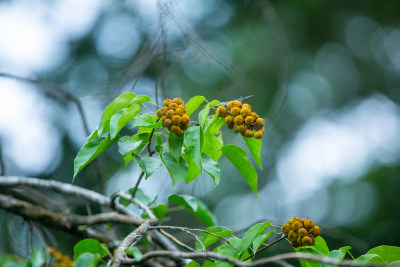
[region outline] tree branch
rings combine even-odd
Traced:
[[[249,256],[242,261],[245,261],[251,258],[255,255],[272,246],[282,240],[286,238],[288,236],[286,235],[285,235],[280,238],[274,241],[270,244],[262,248],[261,248],[254,253],[253,253]]]

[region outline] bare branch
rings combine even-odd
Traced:
[[[196,250],[185,244],[176,238],[172,235],[162,229],[160,229],[160,232],[167,237],[180,246],[190,251],[196,251]]]
[[[254,253],[253,253],[249,256],[242,261],[245,261],[251,258],[255,255],[270,247],[279,242],[287,237],[287,235],[285,235],[280,238],[274,241],[270,244],[264,247],[259,249]]]

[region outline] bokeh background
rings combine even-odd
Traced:
[[[179,96],[185,101],[196,95],[203,95],[209,100],[228,101],[242,96],[255,95],[246,101],[267,121],[267,131],[263,138],[262,160],[264,169],[260,171],[257,200],[238,172],[226,158],[221,158],[221,184],[214,189],[212,179],[205,175],[186,185],[182,183],[173,188],[166,169],[161,169],[141,184],[144,191],[164,202],[170,193],[192,194],[206,202],[217,217],[220,224],[238,232],[263,219],[281,225],[292,216],[309,217],[323,228],[323,236],[332,250],[349,244],[355,257],[378,245],[400,245],[400,87],[400,1],[260,1],[188,0],[165,1],[145,0],[130,1],[74,0],[0,1],[0,127],[1,149],[5,175],[29,176],[71,182],[73,173],[73,159],[89,133],[95,129],[105,106],[119,94],[129,91],[150,96],[158,101]],[[39,247],[49,242],[69,252],[77,238],[46,229],[46,234],[16,216],[0,211],[0,253],[29,254],[31,247]],[[99,157],[97,167],[92,163],[78,175],[74,183],[109,195],[117,190],[133,187],[141,170],[133,162],[126,167],[114,147]],[[191,216],[181,211],[171,211],[165,224],[204,227]],[[60,210],[67,209],[69,202],[50,194],[45,200]],[[223,129],[224,141],[246,147],[241,137]],[[288,244],[267,253],[290,251]],[[87,124],[85,128],[76,98],[80,103]]]

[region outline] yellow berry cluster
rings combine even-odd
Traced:
[[[239,101],[232,101],[227,104],[228,109],[223,106],[218,107],[217,113],[220,117],[225,118],[226,126],[230,129],[232,129],[236,132],[240,132],[244,136],[248,138],[252,138],[261,139],[265,131],[264,124],[264,120],[258,116],[256,112],[252,112],[250,104],[243,104]],[[227,116],[229,112],[231,116]]]
[[[52,267],[66,267],[73,266],[74,264],[74,263],[70,256],[66,255],[65,256],[62,252],[55,250],[57,249],[53,247],[49,247],[48,250],[50,256],[54,258],[56,262],[54,263],[53,263]]]
[[[162,119],[162,125],[168,128],[168,130],[174,133],[178,136],[183,135],[184,131],[188,129],[190,120],[189,116],[186,112],[186,108],[183,101],[179,97],[172,99],[165,99],[163,102],[164,107],[157,110],[156,115]]]
[[[294,218],[289,220],[283,225],[281,229],[284,234],[288,235],[291,245],[296,248],[296,247],[307,246],[311,246],[315,244],[315,238],[321,234],[321,227],[314,225],[313,221],[308,219],[302,219],[298,217],[294,217]]]

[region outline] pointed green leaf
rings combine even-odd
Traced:
[[[154,171],[162,166],[162,163],[160,159],[151,157],[142,157],[142,158],[134,154],[132,154],[133,159],[138,163],[140,167],[145,174],[146,175],[145,179],[146,179],[152,175]]]
[[[312,246],[306,246],[302,247],[296,248],[294,249],[296,252],[300,252],[309,253],[318,256],[322,257],[325,255],[321,253],[321,252],[317,250]],[[299,259],[300,263],[302,267],[320,267],[320,263],[318,262],[313,261],[309,260]]]
[[[148,132],[140,132],[140,129],[142,128],[139,128],[138,134],[135,135],[131,137],[132,141],[127,141],[128,143],[126,149],[120,151],[125,153],[129,148],[130,144],[131,145],[133,149],[131,150],[123,157],[126,166],[132,159],[132,154],[136,154],[148,144],[150,136],[150,133]],[[140,142],[141,140],[141,143],[135,149],[134,146],[134,142]]]
[[[121,129],[127,125],[129,121],[130,121],[141,111],[141,107],[137,104],[133,104],[133,105],[127,108],[124,108],[120,110],[113,115],[110,120],[110,130],[111,138],[114,139],[117,134]]]
[[[325,256],[329,254],[329,249],[324,239],[320,236],[319,236],[315,238],[317,239],[316,240],[314,245],[315,249],[322,253]]]
[[[162,128],[162,123],[160,119],[159,121],[157,117],[158,116],[147,115],[149,114],[143,114],[145,115],[140,115],[135,117],[132,121],[132,123],[130,127],[128,128],[132,129],[132,128],[144,126],[148,128]]]
[[[185,179],[186,175],[187,175],[188,169],[186,162],[184,160],[180,160],[179,163],[173,158],[170,152],[164,152],[161,154],[161,158],[167,169],[171,177],[173,186],[177,184],[179,182]]]
[[[243,137],[256,163],[262,171],[261,154],[261,150],[262,144],[261,140],[260,140],[253,138],[249,138]]]
[[[134,257],[136,261],[140,261],[142,258],[142,254],[140,250],[136,247],[129,247],[127,248],[123,251],[129,255]]]
[[[178,136],[172,132],[170,132],[168,140],[169,150],[173,158],[179,163],[182,147],[184,140],[184,136]]]
[[[111,117],[117,112],[122,109],[129,106],[130,105],[130,101],[134,99],[136,95],[133,93],[129,92],[121,95],[115,99],[107,106],[102,114],[98,128],[98,135],[101,136],[106,132],[109,131],[110,121]]]
[[[185,130],[184,139],[184,143],[188,150],[191,157],[198,167],[199,167],[200,171],[202,170],[201,155],[201,149],[202,151],[201,143],[201,139],[203,139],[202,134],[201,127],[199,126],[192,126],[194,127],[190,127],[186,132]]]
[[[203,151],[204,152],[210,156],[214,161],[216,161],[221,157],[222,153],[222,149],[223,143],[222,134],[220,131],[218,134],[208,133],[206,133],[205,138],[204,144]]]
[[[219,237],[203,232],[198,238],[203,244],[206,248],[211,245],[223,239],[219,238],[222,237],[226,237],[232,234],[232,230],[229,229],[224,227],[218,226],[213,226],[206,229],[204,230],[206,231],[217,235],[221,237]],[[196,248],[197,250],[201,250],[202,248],[201,244],[197,241],[196,242]]]
[[[234,258],[239,259],[241,252],[240,250],[237,250],[230,245],[229,243],[225,243],[217,248],[216,251],[216,252],[224,255],[233,257]],[[233,238],[228,239],[231,243],[235,245],[235,247],[240,248],[242,242],[243,241],[236,237],[231,237]],[[233,265],[227,262],[219,261],[215,261],[214,265],[212,266],[221,267],[228,267],[233,266]]]
[[[160,204],[152,208],[153,213],[157,219],[161,221],[167,212],[168,210],[168,205],[166,204]]]
[[[334,250],[330,251],[328,255],[326,256],[335,259],[339,261],[341,261],[345,258],[346,254],[351,248],[350,246],[347,246],[339,248],[339,250]],[[331,264],[321,263],[321,267],[328,267],[332,266]]]
[[[186,195],[180,195],[172,194],[172,195],[168,197],[168,201],[177,205],[180,205],[184,207],[201,221],[207,225],[208,226],[212,226],[216,225],[216,219],[214,216],[208,208],[205,203],[204,203],[200,200],[194,197]]]
[[[205,171],[211,176],[214,181],[214,186],[216,186],[219,184],[220,180],[220,167],[218,163],[218,162],[215,161],[209,156],[205,153],[202,153],[202,165]]]
[[[230,145],[225,145],[222,147],[222,151],[224,154],[233,164],[238,170],[245,179],[257,197],[257,173],[251,164],[248,157],[246,152],[238,146],[229,144]]]
[[[374,254],[378,255],[386,262],[391,262],[395,261],[400,260],[400,247],[394,246],[383,245],[376,247],[368,251],[366,254]]]
[[[139,139],[138,141],[134,140],[134,138],[129,136],[122,136],[118,141],[118,151],[122,156],[126,156],[127,154],[133,152],[131,151],[137,148],[141,145],[143,140]]]
[[[216,105],[220,104],[221,102],[217,100],[212,100],[214,101],[209,102],[199,113],[198,119],[199,123],[201,126],[205,126],[206,121],[209,115],[210,107]]]
[[[103,257],[107,255],[108,255],[108,248],[106,244],[102,244],[97,240],[88,238],[83,240],[82,240],[75,245],[74,248],[74,258],[73,256],[74,261],[82,254],[87,252],[88,253],[96,253]]]
[[[147,205],[148,205],[156,200],[155,199],[146,194],[141,188],[137,188],[135,195],[135,198],[144,204]],[[125,206],[125,207],[132,203],[131,200],[132,199],[127,199],[122,197],[118,200],[120,204]],[[134,187],[125,192],[130,196],[132,195]]]
[[[266,233],[255,238],[255,240],[253,242],[253,251],[257,251],[260,246],[273,235],[278,233],[272,230],[271,230]]]
[[[186,112],[189,116],[205,101],[205,97],[203,96],[195,96],[189,100],[185,106],[186,106]]]
[[[156,143],[155,150],[158,154],[159,153],[163,152],[164,148],[164,146],[162,145],[164,145],[162,137],[159,135],[157,135],[156,139]]]
[[[106,150],[119,139],[117,138],[111,141],[110,134],[108,134],[107,138],[101,137],[100,138],[96,138],[85,144],[78,153],[74,160],[74,172],[73,181],[80,170],[81,171],[87,164],[88,164],[92,161],[99,155]]]
[[[242,250],[244,251],[250,247],[250,246],[256,238],[264,232],[271,224],[270,222],[266,222],[264,223],[259,223],[251,227],[246,233],[242,241]]]
[[[365,254],[367,255],[362,255],[356,259],[355,258],[354,263],[384,263],[385,261],[379,255],[375,254]]]
[[[135,104],[133,103],[140,104],[151,101],[151,98],[149,96],[145,95],[138,95],[129,103],[131,104]]]
[[[188,172],[185,178],[185,182],[188,183],[192,181],[200,174],[200,170],[189,154],[183,154],[182,156],[188,166]]]
[[[75,260],[74,261],[74,267],[96,267],[98,264],[101,258],[98,254],[94,254],[86,252],[84,253],[83,253]]]

